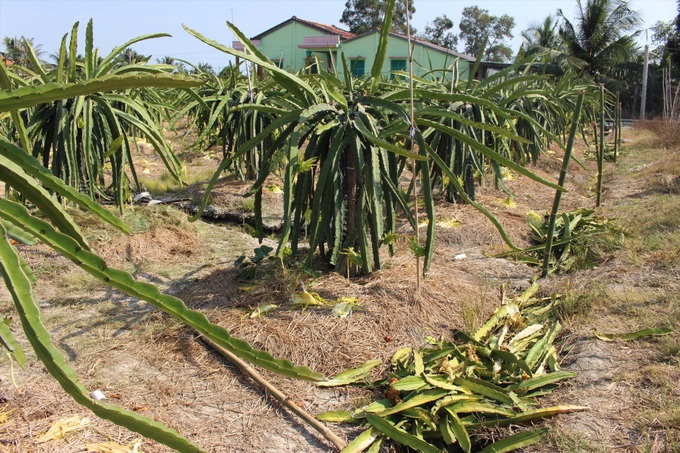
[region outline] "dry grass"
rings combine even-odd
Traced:
[[[656,135],[652,135],[653,138],[644,138],[637,143],[650,143],[651,141],[652,146],[647,146],[645,151],[649,154],[644,157],[645,162],[630,169],[631,172],[635,174],[635,178],[644,182],[646,188],[651,191],[667,194],[676,194],[680,193],[680,137],[676,134],[674,137],[675,142],[669,146],[663,146],[658,143],[656,139]],[[680,134],[680,127],[677,132]]]
[[[680,146],[680,123],[674,122],[667,122],[663,120],[647,120],[636,122],[636,128],[638,129],[650,131],[654,134],[654,138],[652,144],[654,147],[679,150]]]
[[[477,315],[485,319],[500,302],[500,284],[485,281],[467,272],[466,265],[454,265],[447,258],[448,268],[436,264],[418,294],[415,287],[415,261],[402,249],[397,257],[390,260],[386,268],[371,275],[349,281],[337,273],[329,273],[313,281],[307,274],[290,270],[283,272],[276,262],[263,264],[259,279],[241,282],[237,272],[229,268],[219,269],[184,287],[179,295],[191,306],[211,310],[213,319],[229,328],[236,335],[247,340],[264,349],[273,350],[297,363],[304,363],[330,375],[373,358],[385,359],[399,346],[422,344],[427,335],[449,335],[453,328],[464,328],[462,313],[473,299]],[[330,308],[310,308],[304,311],[292,307],[289,300],[293,292],[301,291],[302,284],[328,301],[343,297],[356,297],[363,308],[350,317],[339,320],[331,315]],[[267,304],[276,304],[280,308],[269,316],[252,319],[246,318],[246,311]],[[498,267],[519,269],[523,267],[497,259]]]

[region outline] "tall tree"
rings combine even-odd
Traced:
[[[124,49],[117,59],[122,65],[143,64],[147,63],[151,57],[142,55],[133,49],[128,47],[129,48]]]
[[[535,23],[521,33],[524,40],[523,49],[528,55],[542,54],[542,60],[547,66],[546,70],[551,73],[556,74],[562,74],[570,68],[578,70],[583,67],[583,62],[576,58],[571,57],[567,52],[559,31],[559,22],[556,16],[549,15],[541,22]]]
[[[640,32],[638,28],[642,21],[638,12],[631,9],[626,0],[577,0],[577,10],[575,23],[570,22],[559,8],[557,15],[563,19],[560,34],[570,55],[583,61],[585,70],[598,80],[604,77],[617,65],[637,57],[635,38]]]
[[[380,29],[382,25],[386,7],[386,2],[383,0],[346,0],[345,7],[340,22],[348,26],[349,30],[354,33],[359,34],[374,30]],[[397,0],[393,15],[391,30],[397,33],[406,34],[407,29],[406,0]],[[413,4],[414,0],[409,0],[409,20],[414,15],[415,9]],[[411,26],[411,33],[415,33],[415,29]]]
[[[666,43],[666,52],[668,52],[670,56],[672,63],[676,65],[680,65],[680,0],[678,0],[678,14],[674,21],[674,31],[668,39]]]
[[[216,72],[212,66],[211,64],[203,62],[199,62],[195,67],[193,71],[191,71],[191,74],[196,75],[203,73],[208,74],[216,74]]]
[[[534,49],[545,50],[558,50],[561,45],[561,39],[558,27],[559,23],[554,15],[548,15],[542,22],[533,24],[521,33],[522,37],[526,42],[526,48],[530,51]]]
[[[654,25],[650,27],[650,31],[652,31],[652,39],[651,37],[652,48],[650,54],[652,61],[659,62],[664,61],[668,56],[667,45],[669,41],[675,35],[675,27],[673,21],[657,21]]]
[[[471,6],[463,9],[462,16],[463,17],[459,25],[460,31],[459,38],[465,41],[464,52],[470,55],[477,55],[481,49],[486,40],[487,44],[484,54],[484,60],[502,62],[512,59],[512,50],[504,41],[513,37],[512,30],[515,25],[514,18],[508,15],[498,16],[490,15],[488,10],[479,8],[478,6]]]
[[[454,26],[453,22],[449,17],[444,14],[444,15],[436,17],[432,22],[427,24],[424,32],[421,37],[433,43],[449,49],[455,49],[458,42],[458,36],[450,31]]]
[[[171,56],[167,56],[167,54],[165,57],[159,58],[156,59],[157,63],[167,65],[174,65],[175,63],[175,58]]]
[[[33,69],[29,56],[29,49],[32,48],[38,60],[43,53],[40,45],[35,45],[33,38],[27,38],[22,36],[18,38],[3,37],[3,41],[5,48],[4,56],[14,64],[30,69]]]

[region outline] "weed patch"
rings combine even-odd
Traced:
[[[647,120],[645,121],[638,121],[636,124],[636,128],[648,131],[653,134],[654,138],[652,141],[652,145],[659,147],[680,149],[680,124],[676,122],[668,122],[661,120]]]

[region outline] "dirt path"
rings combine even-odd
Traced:
[[[620,219],[620,223],[630,232],[630,243],[620,251],[612,254],[604,264],[589,272],[555,278],[551,283],[553,287],[572,292],[578,299],[572,312],[566,318],[567,331],[564,337],[563,368],[578,373],[576,378],[549,398],[552,402],[589,405],[590,411],[561,417],[550,424],[555,428],[552,448],[561,451],[631,451],[669,452],[680,450],[680,358],[678,354],[680,311],[680,272],[676,261],[663,256],[678,253],[671,239],[660,251],[650,250],[649,241],[658,234],[658,222],[665,223],[661,228],[670,238],[678,233],[680,225],[678,195],[680,184],[679,150],[654,149],[645,133],[626,143],[626,153],[618,163],[607,165],[602,211],[604,215]],[[628,342],[604,342],[594,336],[593,331],[623,333],[658,326],[672,326],[675,330],[671,336]],[[667,202],[672,212],[665,212]]]

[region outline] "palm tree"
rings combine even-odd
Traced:
[[[128,47],[129,48],[124,49],[117,59],[120,63],[122,65],[147,64],[150,59],[150,56],[145,56],[139,53],[133,49]]]
[[[563,22],[559,33],[570,56],[577,58],[583,62],[583,70],[595,78],[600,80],[606,77],[616,65],[634,59],[637,53],[637,48],[634,39],[640,32],[638,28],[642,21],[638,12],[631,9],[626,0],[585,0],[577,0],[577,17],[574,25],[564,16],[561,8],[556,12]]]
[[[41,49],[41,45],[35,45],[32,38],[27,38],[22,36],[18,38],[3,37],[3,41],[5,48],[3,56],[14,64],[28,69],[32,69],[32,64],[29,55],[31,47],[37,59],[44,53]]]
[[[175,60],[174,57],[168,56],[164,56],[164,57],[156,59],[157,63],[167,65],[173,65],[175,64]]]
[[[565,44],[560,33],[559,22],[556,16],[550,14],[541,22],[537,22],[532,25],[521,33],[525,42],[523,46],[527,56],[531,55],[542,54],[547,72],[555,74],[563,74],[569,69],[580,69],[584,66],[582,61],[569,55]]]
[[[213,67],[208,63],[202,62],[204,63],[198,63],[195,68],[191,73],[191,74],[195,75],[203,73],[206,74],[212,75],[216,74],[216,73]]]
[[[527,51],[530,51],[534,49],[547,50],[556,50],[560,48],[562,43],[558,28],[559,23],[554,15],[550,14],[542,22],[532,24],[528,29],[524,30],[521,34],[527,44]]]

